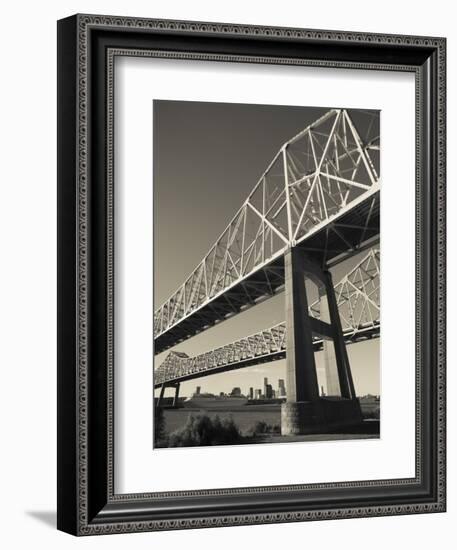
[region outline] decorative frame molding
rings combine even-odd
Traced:
[[[87,15],[76,15],[58,22],[58,144],[59,264],[58,347],[58,528],[77,535],[283,522],[445,511],[445,119],[446,115],[445,68],[446,46],[443,38],[343,32]],[[416,477],[403,479],[161,493],[115,494],[113,483],[113,135],[114,57],[122,55],[363,69],[415,72],[416,84],[416,260],[417,264],[416,299],[418,310],[416,329]],[[320,492],[320,506],[316,505],[315,492]]]

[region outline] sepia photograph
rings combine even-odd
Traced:
[[[389,31],[392,10],[377,10],[375,20],[345,6],[308,6],[305,12],[277,8],[255,25],[259,9],[245,2],[239,16],[220,12],[207,22],[205,9],[188,20],[187,5],[171,20],[163,13],[112,15],[76,13],[57,20],[57,136],[33,142],[57,145],[57,152],[37,156],[57,160],[57,317],[57,339],[57,413],[57,529],[78,536],[164,531],[188,545],[193,532],[200,549],[203,535],[214,527],[245,526],[241,539],[258,542],[262,523],[278,534],[270,546],[284,543],[288,523],[315,522],[313,543],[340,544],[341,533],[319,527],[327,520],[378,517],[383,522],[401,521],[416,547],[430,546],[436,530],[419,528],[431,521],[446,531],[451,527],[446,512],[446,152],[446,29],[429,15],[406,35],[401,31],[411,27],[411,9],[395,18],[397,28]],[[35,520],[38,514],[14,501],[14,508]],[[378,547],[391,547],[395,537],[380,538]],[[369,526],[355,538],[373,540]],[[22,201],[28,207],[44,211],[36,201]],[[43,378],[32,351],[31,366]],[[27,255],[27,278],[33,256]]]
[[[153,436],[153,449],[203,446],[372,439],[380,438],[381,397],[380,204],[380,111],[339,107],[292,106],[153,100],[153,293],[154,297]]]

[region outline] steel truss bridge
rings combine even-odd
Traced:
[[[157,354],[279,292],[284,289],[284,253],[291,248],[300,246],[313,261],[327,268],[375,244],[379,233],[379,138],[370,134],[374,119],[373,113],[357,112],[357,117],[366,119],[357,126],[364,129],[362,138],[347,110],[332,109],[284,144],[277,153],[243,204],[201,262],[182,284],[154,314],[154,347]]]
[[[222,372],[238,369],[286,358],[286,326],[283,322],[270,328],[194,357],[188,357],[185,353],[172,351],[168,355],[165,360],[155,371],[154,386],[172,385],[192,379]],[[346,345],[357,342],[378,337],[380,332],[380,256],[379,249],[374,248],[334,287]],[[319,319],[321,315],[320,306],[322,301],[318,300],[309,306],[309,315],[314,319]],[[312,340],[315,350],[322,348],[323,338],[315,335]]]
[[[302,433],[305,410],[308,419],[318,418],[321,423],[327,422],[319,398],[313,350],[323,347],[328,353],[327,339],[334,344],[339,389],[334,390],[343,400],[324,407],[337,419],[342,414],[347,422],[359,416],[358,407],[345,344],[379,336],[379,250],[375,249],[379,239],[379,139],[374,112],[355,111],[351,116],[345,109],[332,109],[282,145],[242,205],[206,255],[184,282],[154,314],[154,353],[158,354],[263,300],[285,290],[285,322],[227,345],[191,358],[179,351],[172,351],[154,374],[154,387],[161,387],[160,402],[167,386],[175,387],[175,404],[178,398],[180,382],[206,375],[249,366],[286,357],[288,401],[281,433]],[[329,268],[365,250],[370,251],[359,264],[334,287]],[[309,306],[304,277],[318,285],[320,299]],[[292,407],[297,407],[302,411],[298,417]]]

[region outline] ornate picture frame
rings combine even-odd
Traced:
[[[79,14],[58,21],[58,529],[76,535],[84,535],[375,516],[446,511],[445,460],[445,295],[446,41],[442,38],[269,27]],[[214,60],[224,63],[234,62],[406,72],[415,74],[416,166],[416,421],[416,475],[411,478],[335,482],[150,493],[117,494],[114,485],[114,389],[113,350],[114,344],[113,283],[115,276],[113,254],[113,146],[114,58],[125,55],[187,60]]]

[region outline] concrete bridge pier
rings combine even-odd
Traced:
[[[173,398],[172,407],[178,407],[179,397],[180,383],[178,382],[174,382],[176,383],[170,382],[172,383],[164,383],[161,387],[161,389],[159,397],[156,404],[156,407],[160,407],[163,406],[164,393],[165,393],[166,388],[170,387],[175,389],[174,397]]]
[[[157,409],[158,408],[161,406],[162,406],[162,402],[163,400],[166,387],[166,383],[161,386],[160,394],[156,404]]]
[[[324,339],[323,342],[322,347],[324,362],[326,385],[326,396],[341,397],[339,374],[337,366],[337,361],[334,343],[332,339]],[[325,322],[330,322],[330,314],[327,296],[326,285],[319,286],[319,297],[320,319]]]
[[[175,394],[173,400],[173,407],[177,407],[178,406],[179,394],[180,387],[180,383],[179,382],[175,384]]]
[[[308,303],[304,279],[304,256],[298,248],[290,248],[285,255],[285,307],[286,329],[286,374],[287,402],[281,406],[281,434],[286,435],[292,435],[304,433],[306,427],[314,424],[316,414],[320,417],[318,409],[319,397],[318,385],[312,341],[311,323],[308,314]]]
[[[294,435],[310,433],[324,433],[333,427],[356,424],[361,421],[360,406],[355,393],[335,295],[331,275],[328,271],[324,271],[316,264],[298,247],[292,247],[285,253],[285,297],[287,402],[281,406],[281,434],[286,435]],[[339,388],[339,396],[319,397],[319,391],[313,345],[313,334],[319,335],[333,345],[337,367]],[[305,279],[310,279],[319,287],[323,287],[327,300],[328,309],[327,316],[319,320],[314,319],[308,315],[308,300],[305,283]]]
[[[351,370],[342,328],[331,272],[327,270],[322,272],[327,305],[327,309],[322,316],[322,302],[321,304],[321,320],[331,323],[333,330],[333,351],[337,369],[339,389],[339,394],[342,398],[351,399],[356,399],[356,395],[353,382]],[[327,340],[324,344],[331,348],[332,341]]]

